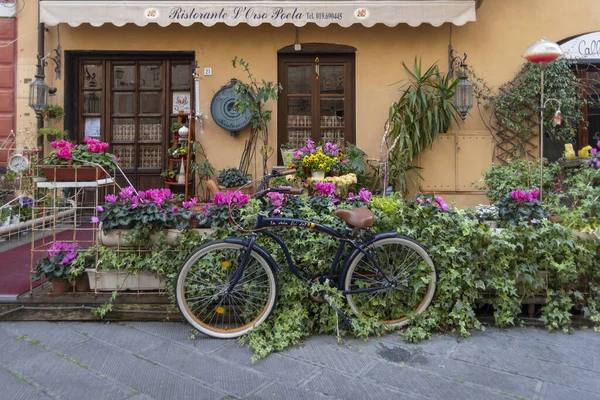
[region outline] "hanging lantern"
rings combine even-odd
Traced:
[[[44,81],[40,75],[36,75],[36,79],[29,85],[29,106],[37,113],[41,113],[42,110],[47,106],[48,102],[49,87],[45,81]]]
[[[459,82],[455,88],[454,103],[455,108],[459,111],[462,119],[465,120],[467,115],[469,111],[473,106],[473,87],[471,83],[467,80],[467,76],[462,72],[459,77]]]

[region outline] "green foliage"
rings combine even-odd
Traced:
[[[50,128],[46,127],[44,128],[40,128],[37,132],[39,136],[52,136],[58,139],[66,138],[67,137],[69,133],[68,131],[57,128]]]
[[[390,157],[391,169],[390,182],[394,184],[396,189],[405,189],[409,179],[405,176],[415,170],[410,165],[412,160],[424,150],[432,146],[434,140],[441,133],[448,132],[453,122],[458,123],[458,113],[452,101],[455,87],[458,83],[458,79],[453,79],[449,76],[442,76],[436,63],[426,69],[422,68],[421,60],[415,57],[412,69],[402,62],[403,69],[409,76],[408,80],[397,82],[403,84],[399,89],[402,95],[390,108],[387,124],[391,127],[391,140],[398,142]]]
[[[172,133],[178,133],[179,129],[183,127],[184,125],[180,123],[176,122],[174,122],[171,127],[170,130]]]
[[[475,186],[481,190],[486,190],[486,195],[490,201],[495,202],[502,199],[509,192],[513,190],[527,190],[539,187],[540,168],[538,160],[513,159],[506,165],[491,164],[490,171],[483,171],[483,181],[477,182]],[[543,171],[544,173],[543,181],[545,198],[552,192],[554,179],[560,170],[560,165],[556,163],[549,163],[545,158]]]
[[[227,188],[239,187],[247,184],[248,180],[245,173],[239,169],[235,168],[231,168],[226,170],[221,171],[218,178],[220,184]]]
[[[504,86],[494,98],[494,114],[501,129],[514,132],[519,139],[520,146],[516,155],[524,154],[524,145],[530,138],[539,134],[539,126],[541,82],[541,73],[539,67],[532,63],[525,63],[510,82]],[[558,60],[549,64],[544,73],[544,93],[545,99],[552,98],[559,100],[561,113],[566,122],[553,129],[548,129],[551,137],[570,141],[574,136],[577,126],[583,119],[582,109],[585,104],[582,94],[582,81],[575,76],[571,62],[564,60]],[[551,127],[551,119],[557,109],[558,104],[552,101],[547,103],[545,126]]]
[[[174,178],[178,173],[179,172],[175,169],[168,169],[159,174],[164,178]]]
[[[61,106],[48,104],[41,112],[42,116],[46,119],[48,119],[61,120],[64,116],[64,110]]]

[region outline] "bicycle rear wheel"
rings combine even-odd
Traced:
[[[240,279],[231,292],[227,293],[230,281],[238,270],[246,248],[241,244],[216,241],[202,246],[188,256],[178,274],[176,285],[176,295],[178,306],[184,317],[192,326],[207,335],[217,338],[237,338],[263,322],[270,314],[276,301],[278,289],[276,277],[271,267],[265,258],[255,251],[251,252],[249,260]]]
[[[399,237],[393,237],[376,240],[367,247],[366,251],[371,259],[361,252],[356,255],[351,262],[344,279],[344,291],[352,291],[373,289],[373,291],[346,294],[347,302],[352,310],[356,315],[377,318],[381,323],[396,327],[401,327],[408,324],[408,315],[412,313],[421,313],[428,307],[434,296],[436,285],[436,272],[432,260],[424,249],[417,243],[407,238]],[[388,285],[391,280],[396,285],[378,290]]]

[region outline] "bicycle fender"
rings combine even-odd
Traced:
[[[275,272],[279,272],[280,268],[270,254],[263,248],[255,243],[254,250],[267,260],[268,263]],[[240,238],[228,237],[222,240],[225,242],[239,244],[245,247],[247,247],[249,243],[248,241]]]
[[[338,281],[338,289],[343,291],[345,276],[352,260],[360,253],[360,250],[356,249],[348,255],[345,259],[341,269],[340,275],[340,279]],[[361,245],[361,249],[363,249],[369,245],[377,240],[395,237],[400,237],[411,240],[400,235],[394,231],[388,231],[369,236],[363,241]]]

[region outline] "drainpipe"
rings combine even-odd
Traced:
[[[44,56],[45,48],[44,44],[45,28],[45,24],[40,22],[39,23],[39,18],[40,2],[38,2],[38,40],[37,61],[38,59],[36,77],[39,76],[43,81],[45,77],[44,70],[44,61],[41,60]],[[37,131],[38,130],[44,127],[43,117],[41,112],[36,113],[37,125]],[[38,147],[42,149],[43,143],[43,136],[38,136]]]

